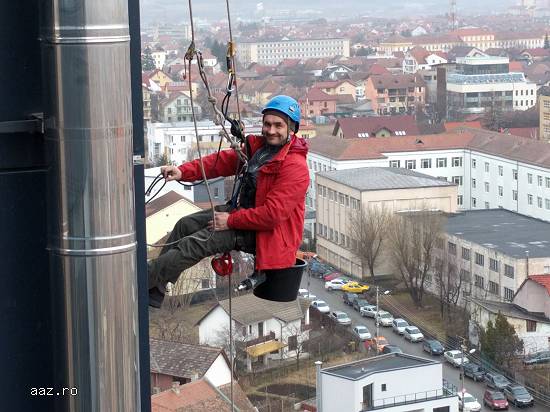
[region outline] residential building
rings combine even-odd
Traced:
[[[166,51],[159,47],[154,50],[151,54],[155,62],[155,65],[156,69],[162,70],[164,66],[166,61],[167,53]]]
[[[368,270],[352,251],[357,248],[352,227],[353,215],[363,208],[384,208],[389,212],[399,212],[422,209],[439,210],[449,214],[456,211],[457,188],[456,184],[411,170],[400,168],[390,168],[371,167],[322,172],[316,175],[316,243],[318,256],[343,271],[361,279],[368,274]],[[374,274],[391,274],[393,269],[388,263],[388,259],[380,258]]]
[[[411,115],[397,115],[395,116],[374,116],[351,118],[341,118],[336,121],[332,135],[345,139],[354,138],[363,138],[382,137],[395,136],[418,135],[419,131],[415,118]]]
[[[286,59],[299,59],[318,58],[339,56],[350,57],[350,40],[342,38],[325,38],[323,39],[312,39],[286,40],[259,42],[243,42],[239,44],[239,52],[237,57],[244,66],[248,66],[251,63],[258,63],[266,65],[276,65]]]
[[[155,82],[161,89],[165,88],[166,83],[173,82],[172,78],[161,70],[157,68],[157,69],[150,71],[142,73],[142,83],[149,84],[149,80]]]
[[[386,412],[400,412],[415,411],[458,412],[458,399],[455,388],[443,379],[443,366],[441,362],[429,359],[401,353],[394,353],[369,358],[341,365],[322,369],[317,374],[317,389],[318,405],[323,412],[351,412],[377,410],[382,410]]]
[[[309,302],[297,300],[289,302],[279,302],[269,301],[258,298],[251,293],[233,298],[232,302],[233,326],[233,335],[238,345],[242,347],[246,356],[247,369],[252,371],[253,365],[263,367],[269,365],[270,360],[284,359],[298,355],[304,351],[303,343],[309,339]],[[199,344],[222,345],[226,342],[229,327],[229,300],[222,300],[197,322],[199,333]]]
[[[171,96],[159,102],[159,120],[164,123],[192,121],[193,119],[193,109],[190,102],[190,97],[186,94],[182,92],[176,92],[171,94]],[[195,103],[194,108],[195,116],[199,118],[202,110],[199,105]]]
[[[414,74],[420,70],[429,70],[436,65],[447,63],[448,61],[445,53],[439,52],[432,52],[420,47],[414,47],[414,48],[406,52],[403,61],[403,73],[408,74]]]
[[[145,125],[151,121],[151,111],[152,107],[151,102],[151,98],[152,92],[147,85],[142,85],[143,107],[143,113],[144,125]]]
[[[307,119],[314,119],[323,116],[333,116],[336,112],[336,105],[338,101],[338,97],[334,95],[330,95],[317,88],[312,88],[307,91],[306,95],[298,99],[303,111],[303,117]]]
[[[171,389],[174,382],[183,384],[205,378],[216,387],[228,384],[231,380],[230,362],[223,349],[202,345],[190,344],[150,338],[150,353],[151,385],[152,393]]]
[[[410,74],[400,74],[398,75],[386,74],[384,75],[376,75],[370,76],[366,83],[365,92],[366,98],[370,100],[374,111],[380,115],[411,113],[415,112],[416,105],[425,105],[426,85],[421,76]]]
[[[446,259],[448,264],[452,266],[452,274],[455,278],[454,284],[461,287],[462,294],[459,303],[464,304],[463,298],[473,298],[491,301],[513,301],[516,293],[531,274],[550,273],[550,223],[502,209],[490,209],[463,212],[448,217],[445,229],[446,235],[438,244],[439,256]],[[439,285],[436,278],[429,278],[427,284],[427,289],[437,294]]]
[[[171,389],[151,395],[151,412],[200,412],[209,411],[232,412],[236,409],[243,412],[253,412],[258,411],[252,404],[238,383],[234,382],[218,387],[212,384],[206,377],[193,382],[182,385],[175,383]],[[230,400],[232,392],[233,396],[235,409],[233,409]]]
[[[360,96],[361,90],[358,91],[356,85],[352,81],[348,80],[335,80],[337,81],[316,82],[313,86],[330,95],[352,95],[355,100],[358,96]]]
[[[481,114],[491,110],[500,111],[525,110],[536,105],[537,93],[537,87],[535,83],[528,81],[523,73],[509,71],[509,61],[508,57],[480,56],[474,57],[462,57],[456,59],[456,72],[447,74],[447,118],[460,120],[465,116],[471,114]]]
[[[539,91],[539,135],[540,139],[550,143],[550,87],[542,87]]]
[[[320,171],[337,170],[365,167],[405,167],[436,177],[443,177],[450,181],[456,182],[458,186],[457,207],[463,210],[499,207],[550,222],[550,160],[548,156],[548,144],[531,139],[498,133],[480,129],[456,128],[454,132],[435,135],[385,137],[374,139],[336,139],[332,137],[317,137],[309,142],[308,164],[311,183],[306,200],[308,207],[315,208],[316,195],[315,174]]]

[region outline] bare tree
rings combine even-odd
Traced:
[[[420,212],[416,212],[395,214],[390,223],[388,240],[391,259],[395,268],[402,278],[415,305],[421,307],[424,294],[426,277],[432,272],[436,241],[442,234],[444,217],[442,213],[431,211],[427,208],[422,208]]]
[[[446,314],[449,320],[451,317],[451,307],[457,306],[460,296],[464,279],[459,269],[459,260],[456,255],[447,250],[444,250],[434,258],[434,275],[439,297],[441,317],[444,318]]]
[[[376,263],[380,253],[385,239],[388,233],[388,225],[391,219],[391,213],[385,206],[375,206],[369,205],[358,210],[351,210],[349,217],[349,229],[350,237],[356,241],[352,243],[352,251],[361,261],[362,267],[368,266],[370,275],[374,280]]]
[[[195,293],[202,290],[216,287],[216,278],[210,265],[210,259],[205,257],[201,262],[182,272],[182,273],[176,282],[171,286],[170,290],[171,298],[167,300],[166,308],[172,312],[189,306]]]
[[[302,354],[307,353],[309,332],[304,331],[304,325],[288,324],[286,328],[288,335],[287,339],[288,351],[295,351],[296,366],[299,368],[300,364],[300,358]]]

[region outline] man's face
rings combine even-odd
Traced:
[[[276,115],[270,114],[265,114],[263,117],[262,135],[263,135],[265,139],[267,144],[277,146],[286,143],[288,135],[288,126],[286,121],[281,117]]]

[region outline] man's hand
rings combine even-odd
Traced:
[[[162,166],[161,169],[161,173],[166,180],[167,181],[171,181],[175,180],[177,181],[181,180],[182,176],[182,173],[177,166]]]
[[[215,226],[215,230],[217,231],[228,230],[229,228],[227,224],[228,219],[230,214],[226,212],[214,212]],[[211,231],[212,230],[214,229],[214,225],[212,220],[211,219],[208,223],[208,227]]]

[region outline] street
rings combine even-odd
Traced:
[[[343,301],[341,291],[335,291],[329,292],[324,289],[324,280],[311,277],[308,284],[308,278],[306,275],[302,280],[302,287],[307,289],[319,299],[323,300],[329,305],[331,310],[338,310],[346,312],[352,320],[352,324],[350,328],[356,325],[365,325],[374,337],[376,331],[375,321],[371,318],[363,317],[350,306],[346,305]],[[387,339],[389,343],[399,346],[405,353],[432,359],[437,358],[429,355],[422,350],[422,343],[411,343],[395,333],[393,331],[391,327],[384,327],[380,326],[379,334]],[[485,383],[476,383],[469,378],[465,378],[464,384],[467,391],[475,397],[482,406],[482,410],[491,410],[483,406],[483,395],[486,388]],[[459,369],[453,367],[440,356],[439,359],[443,364],[443,378],[460,389],[461,385]],[[545,406],[537,405],[535,400],[535,406],[526,410],[541,412],[549,410]],[[511,405],[509,410],[520,410]],[[369,303],[376,304],[376,302],[369,301]]]

